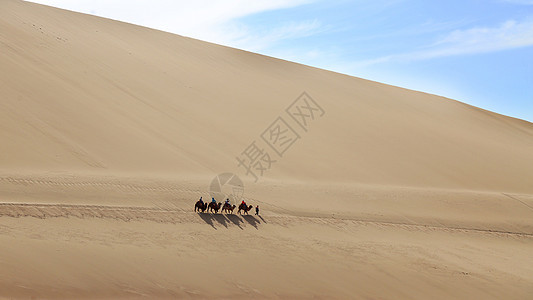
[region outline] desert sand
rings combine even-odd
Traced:
[[[15,0],[1,0],[0,13],[0,298],[76,299],[165,298],[490,299],[529,299],[533,298],[533,124],[471,106],[458,101],[370,81],[129,24]],[[244,181],[244,200],[261,208],[261,215],[196,214],[192,209],[197,198],[210,199],[210,183],[218,174],[234,173]],[[264,174],[255,168],[257,179],[238,162],[252,145],[258,146]],[[305,115],[292,114],[304,98],[312,105]],[[289,128],[278,141],[270,140],[280,124]]]

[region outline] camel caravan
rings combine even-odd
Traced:
[[[223,204],[220,202],[217,203],[213,197],[211,202],[208,203],[203,201],[202,197],[196,202],[194,210],[196,212],[200,212],[204,213],[205,212],[218,213],[220,209],[222,213],[226,213],[233,214],[236,205],[232,205],[229,203],[229,199],[226,199],[225,203]],[[251,205],[248,206],[244,199],[238,207],[238,215],[243,213],[247,215],[250,210],[254,207]],[[259,207],[256,207],[256,214],[258,214]]]

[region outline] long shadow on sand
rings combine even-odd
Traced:
[[[252,226],[256,229],[258,229],[258,225],[261,224],[261,221],[253,216],[249,215],[222,214],[202,213],[197,213],[200,218],[214,229],[217,230],[216,223],[223,225],[226,229],[231,223],[237,226],[242,230],[244,229],[242,225],[246,222]],[[265,223],[264,219],[260,216],[258,217]]]
[[[200,213],[199,213],[198,214],[202,220],[203,220],[212,227],[216,230],[217,229],[215,225],[214,226],[214,222],[216,222],[222,225],[227,228],[228,226],[227,220],[225,216],[221,214]]]
[[[243,215],[242,218],[256,229],[258,229],[258,224],[262,223],[253,216],[249,215]]]
[[[231,214],[226,214],[228,215],[225,215],[228,220],[232,222],[232,223],[236,225],[241,229],[243,229],[241,225],[243,222],[239,216]]]

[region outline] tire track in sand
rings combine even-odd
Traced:
[[[420,231],[468,232],[473,233],[533,238],[533,233],[518,232],[477,228],[430,225],[362,219],[353,218],[343,219],[328,217],[309,217],[290,215],[267,216],[268,223],[263,217],[259,219],[251,215],[247,216],[219,214],[199,214],[192,211],[192,204],[191,210],[151,207],[127,206],[88,205],[66,204],[9,203],[0,203],[0,217],[32,217],[41,219],[54,218],[65,218],[74,217],[82,219],[94,218],[124,221],[151,221],[159,223],[169,223],[173,224],[190,223],[205,224],[204,217],[215,218],[238,218],[242,225],[246,223],[241,219],[248,218],[247,222],[251,224],[249,219],[253,218],[255,224],[275,224],[287,227],[294,222],[336,226],[353,224],[358,225],[372,225]]]
[[[28,178],[6,177],[0,177],[0,182],[6,182],[11,184],[24,185],[38,185],[52,187],[87,188],[85,187],[98,188],[109,188],[121,190],[131,190],[141,192],[152,192],[185,193],[192,193],[201,195],[205,194],[200,189],[190,189],[182,187],[178,187],[169,185],[159,186],[155,186],[131,183],[121,183],[97,181],[89,181],[85,180],[79,181],[73,181],[57,179],[53,180],[47,179],[34,179]]]

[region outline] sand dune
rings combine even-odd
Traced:
[[[454,100],[382,84],[133,25],[14,0],[2,0],[0,10],[0,297],[83,298],[240,298],[469,299],[526,299],[533,294],[533,265],[530,258],[533,247],[533,124],[487,111]],[[209,183],[218,173],[235,172],[244,182],[244,197],[249,203],[261,206],[262,216],[198,215],[191,210],[198,197],[209,198]],[[238,162],[250,145],[259,145],[266,171],[255,180]],[[306,99],[311,111],[299,105]],[[300,108],[304,115],[293,114]]]

